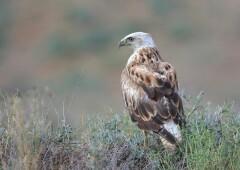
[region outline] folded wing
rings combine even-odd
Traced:
[[[181,124],[184,116],[182,103],[181,99],[177,93],[178,89],[177,79],[175,70],[169,63],[165,62],[159,62],[157,69],[153,69],[145,65],[139,64],[132,65],[124,71],[122,79],[126,79],[128,81],[123,81],[122,84],[124,100],[127,107],[130,112],[131,117],[133,121],[137,121],[140,128],[144,130],[151,130],[156,132],[160,130],[162,125],[172,119],[176,124]]]

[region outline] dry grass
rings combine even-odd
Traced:
[[[36,91],[31,91],[27,96],[21,97],[18,93],[8,96],[2,96],[0,118],[0,169],[102,169],[230,169],[234,170],[240,167],[239,156],[240,158],[240,118],[239,113],[234,112],[229,104],[219,107],[214,111],[211,110],[209,104],[205,106],[201,105],[201,94],[194,99],[183,96],[185,104],[185,109],[188,121],[187,127],[183,130],[184,138],[184,142],[180,144],[175,153],[170,154],[165,152],[157,136],[153,134],[149,134],[149,146],[147,150],[142,149],[143,135],[139,129],[131,122],[127,114],[121,116],[113,113],[109,116],[105,115],[99,116],[95,119],[89,120],[80,125],[78,130],[68,125],[64,119],[57,124],[53,126],[48,117],[51,112],[48,108],[52,100],[45,96],[40,97]]]

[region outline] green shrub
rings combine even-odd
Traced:
[[[183,96],[186,115],[187,115],[187,125],[183,132],[183,141],[174,153],[167,153],[164,149],[157,135],[150,133],[148,136],[149,144],[146,150],[143,149],[143,134],[130,119],[127,114],[120,115],[113,113],[106,115],[100,115],[84,122],[76,129],[67,124],[63,114],[63,120],[58,118],[58,123],[54,127],[48,119],[49,112],[48,107],[52,100],[44,96],[40,97],[36,91],[32,91],[29,96],[21,97],[16,94],[3,98],[1,103],[0,122],[0,163],[1,169],[106,169],[230,169],[234,170],[239,168],[240,164],[239,160],[240,154],[240,117],[239,113],[234,112],[231,105],[225,105],[218,107],[215,111],[211,111],[210,105],[201,105],[201,94],[194,99]]]

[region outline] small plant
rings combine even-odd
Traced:
[[[239,113],[234,112],[231,105],[226,104],[218,107],[215,111],[211,111],[209,104],[205,106],[201,104],[202,93],[195,98],[187,97],[182,95],[185,105],[185,110],[187,117],[187,125],[183,132],[183,141],[174,153],[167,153],[163,147],[157,136],[153,134],[148,136],[149,140],[148,148],[144,151],[143,146],[143,134],[130,119],[126,113],[122,115],[111,113],[111,116],[103,115],[99,116],[95,119],[89,120],[83,124],[79,130],[66,123],[65,118],[56,125],[54,125],[47,119],[50,112],[48,109],[49,103],[52,99],[48,100],[44,96],[40,97],[36,91],[33,91],[27,96],[20,97],[19,93],[2,97],[0,112],[0,168],[3,169],[230,169],[234,170],[239,168],[240,164],[239,160],[240,154],[240,117]]]

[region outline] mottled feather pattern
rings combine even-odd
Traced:
[[[156,47],[138,47],[130,57],[124,70],[123,70],[121,78],[122,92],[126,108],[127,108],[131,117],[132,121],[137,123],[138,127],[143,130],[156,132],[160,137],[171,144],[169,145],[175,144],[177,140],[181,139],[181,135],[177,128],[176,124],[181,126],[184,122],[184,113],[181,99],[178,93],[178,88],[177,75],[175,70],[173,66],[169,63],[164,61],[161,57]],[[174,127],[174,130],[169,129],[169,127]],[[177,130],[176,134],[171,134],[176,132]]]
[[[176,117],[177,114],[183,115],[183,112],[180,100],[181,100],[177,93],[178,88],[177,83],[177,78],[175,69],[168,63],[163,61],[159,55],[157,49],[153,48],[143,48],[133,54],[134,58],[131,62],[129,62],[122,74],[122,84],[124,101],[126,106],[130,112],[132,119],[137,122],[139,127],[144,130],[151,130],[157,132],[161,129],[161,125],[162,125],[169,120]],[[168,91],[170,88],[171,94],[175,97],[170,100],[165,96],[164,91],[163,85],[166,80],[170,85],[167,89]],[[163,89],[161,92],[161,87]],[[178,123],[176,118],[176,123]]]

